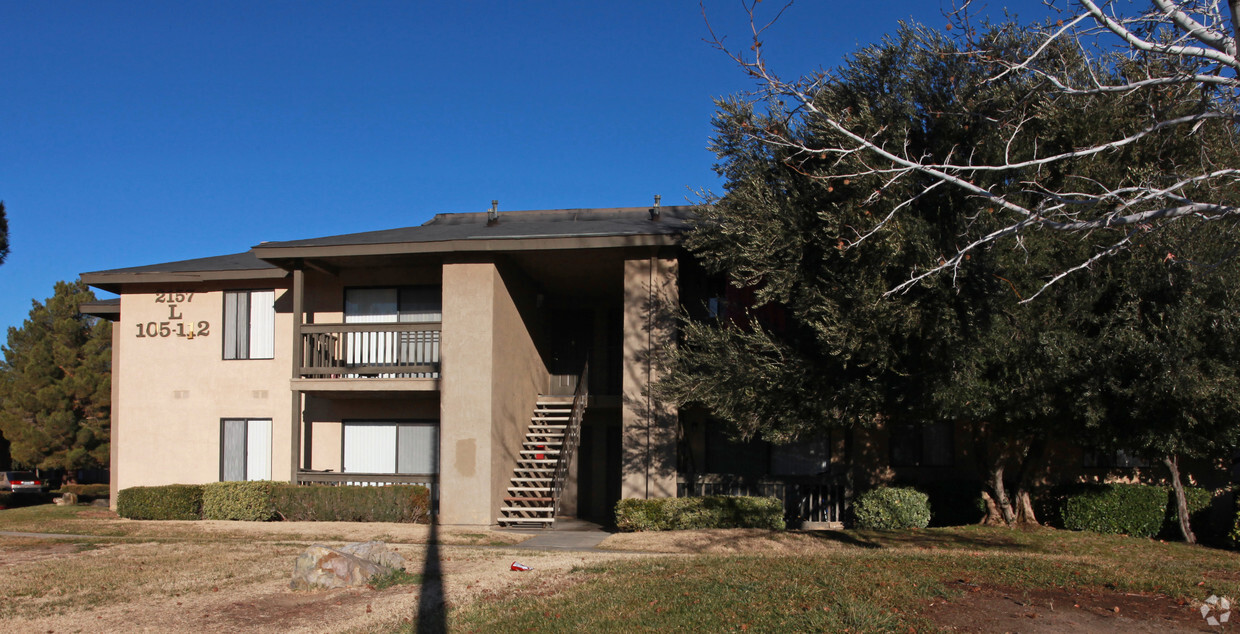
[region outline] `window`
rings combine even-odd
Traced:
[[[346,422],[343,427],[343,473],[390,474],[438,474],[438,424],[431,422]]]
[[[274,355],[274,290],[262,290],[260,291],[226,291],[224,295],[224,360],[242,359],[272,359]]]
[[[899,424],[890,426],[890,461],[892,467],[939,467],[952,466],[954,462],[954,429],[951,421],[919,424]]]
[[[271,480],[272,421],[268,419],[223,419],[221,431],[221,481]]]
[[[442,321],[441,289],[436,286],[413,286],[396,288],[350,288],[345,290],[344,323],[437,323]],[[346,340],[347,364],[357,366],[438,365],[440,334],[437,329],[405,332],[371,332],[349,333]],[[382,377],[438,378],[438,371],[410,374],[379,374]]]
[[[771,475],[800,476],[810,476],[825,475],[830,472],[830,432],[784,445],[771,444]]]

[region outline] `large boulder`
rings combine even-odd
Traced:
[[[344,588],[366,585],[372,577],[404,568],[404,559],[400,554],[390,551],[383,542],[352,543],[337,549],[321,545],[313,545],[301,554],[296,561],[290,587],[295,590]]]

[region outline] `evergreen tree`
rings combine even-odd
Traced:
[[[10,443],[13,461],[26,467],[68,470],[106,466],[109,458],[109,434],[111,343],[111,323],[78,313],[80,303],[94,300],[93,294],[85,284],[79,281],[74,283],[57,282],[53,296],[44,303],[34,300],[29,316],[20,328],[10,327],[0,371],[0,430]]]
[[[1054,99],[1046,81],[981,64],[957,42],[929,29],[906,25],[894,36],[861,50],[840,69],[805,79],[816,107],[791,109],[772,101],[764,114],[747,101],[720,101],[714,143],[727,195],[702,207],[698,224],[685,242],[708,270],[754,292],[756,306],[777,305],[787,318],[767,324],[753,311],[716,321],[688,319],[658,394],[681,404],[700,403],[741,437],[786,442],[831,428],[853,429],[897,421],[953,420],[972,430],[973,452],[985,477],[990,522],[1035,522],[1029,491],[1052,439],[1113,425],[1095,378],[1106,373],[1097,345],[1112,307],[1104,295],[1120,277],[1070,276],[1047,289],[1046,280],[1108,248],[1131,227],[1077,235],[1037,230],[1036,224],[970,250],[948,276],[933,276],[891,298],[884,295],[921,265],[960,251],[962,245],[1004,229],[1006,221],[963,191],[922,172],[876,170],[865,153],[805,150],[848,147],[847,133],[826,121],[844,121],[851,132],[911,156],[954,156],[979,164],[1018,163],[1030,157],[1065,154],[1140,124],[1151,107],[1183,110],[1188,87],[1168,88],[1165,101],[1127,101],[1102,95],[1070,102]],[[1204,124],[1197,138],[1142,140],[1114,150],[1106,161],[1064,159],[1055,165],[974,175],[973,186],[1005,190],[1007,199],[1034,206],[1045,190],[1059,191],[1090,179],[1133,184],[1159,179],[1170,167],[1200,158],[1200,145],[1231,134],[1220,125]],[[1033,35],[1009,23],[979,32],[975,45],[1002,58],[1020,59],[1041,43]],[[1074,62],[1062,71],[1100,79],[1132,69],[1092,65],[1066,45],[1054,56]],[[1037,301],[1021,303],[1041,290]]]
[[[1092,427],[1101,447],[1122,449],[1166,466],[1179,509],[1180,527],[1186,541],[1196,541],[1188,522],[1187,506],[1181,481],[1180,458],[1194,459],[1225,470],[1240,441],[1240,312],[1240,264],[1231,252],[1236,241],[1235,227],[1213,226],[1207,231],[1178,226],[1105,264],[1090,275],[1104,289],[1093,312],[1097,334],[1094,350],[1097,371],[1091,383],[1106,416]]]
[[[0,201],[0,264],[3,264],[8,255],[10,250],[9,243],[7,218],[3,201]]]

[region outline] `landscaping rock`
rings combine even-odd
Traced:
[[[366,585],[372,577],[403,568],[405,559],[399,554],[388,550],[383,542],[352,543],[338,549],[314,544],[300,555],[296,562],[290,586],[294,590],[346,588]]]
[[[75,493],[69,492],[65,492],[59,497],[53,500],[54,504],[59,505],[75,505],[79,503],[78,497]]]

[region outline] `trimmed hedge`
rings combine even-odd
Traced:
[[[117,512],[121,517],[144,520],[196,520],[202,518],[203,486],[174,484],[170,485],[143,487],[132,487],[118,491]]]
[[[910,487],[879,487],[866,492],[857,499],[854,505],[854,513],[857,528],[868,529],[891,529],[924,528],[928,526],[931,516],[929,498],[927,494]]]
[[[1060,490],[1052,496],[1059,513],[1054,517],[1063,528],[1144,537],[1157,537],[1178,538],[1180,534],[1174,493],[1169,487],[1133,484],[1111,484],[1107,485],[1077,485]],[[1185,487],[1186,500],[1190,514],[1190,520],[1195,532],[1208,531],[1212,492],[1201,488]]]
[[[273,501],[273,483],[269,481],[231,481],[207,484],[203,486],[202,503],[202,519],[213,520],[268,521],[276,517]]]
[[[783,503],[777,497],[718,496],[642,499],[629,498],[620,500],[616,506],[616,525],[619,530],[628,532],[725,528],[760,528],[778,530],[785,530]]]
[[[1209,541],[1217,538],[1218,528],[1211,526],[1210,517],[1213,498],[1213,492],[1209,490],[1195,487],[1184,487],[1189,516],[1190,525],[1199,541]],[[1167,487],[1168,499],[1164,523],[1160,536],[1172,539],[1183,539],[1179,525],[1178,512],[1173,489]]]
[[[430,518],[430,497],[428,488],[418,485],[397,485],[366,487],[352,487],[317,485],[300,486],[277,482],[272,491],[274,508],[277,515],[288,521],[337,521],[426,523]]]
[[[430,516],[430,496],[427,488],[419,485],[399,485],[359,487],[315,485],[303,486],[267,481],[209,483],[205,485],[171,485],[152,487],[134,487],[119,491],[117,505],[118,514],[126,518],[159,520],[172,519],[196,520],[201,519],[257,521],[280,519],[291,521],[334,521],[426,523]]]

